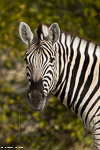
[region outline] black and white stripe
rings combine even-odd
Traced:
[[[78,115],[81,119],[84,125],[89,131],[93,132],[94,138],[94,143],[95,149],[96,149],[100,150],[100,45],[88,40],[86,40],[77,36],[68,35],[64,33],[61,33],[60,36],[59,41],[55,44],[55,48],[57,52],[58,55],[56,56],[57,60],[58,68],[57,66],[58,80],[56,86],[53,92],[63,104],[69,108]]]

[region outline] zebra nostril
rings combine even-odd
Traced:
[[[44,92],[42,92],[44,91],[40,92],[42,98],[46,97],[45,96]]]
[[[45,96],[43,92],[42,97],[43,99]]]

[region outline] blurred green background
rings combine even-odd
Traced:
[[[0,147],[11,146],[16,147],[23,146],[25,150],[82,150],[92,150],[92,135],[83,128],[80,119],[79,119],[67,109],[63,106],[54,98],[49,98],[50,102],[43,112],[35,112],[31,111],[26,99],[28,89],[27,82],[25,74],[25,65],[24,58],[25,48],[19,36],[19,22],[23,21],[30,25],[32,30],[36,29],[40,22],[42,22],[48,25],[52,24],[53,22],[57,22],[62,30],[75,34],[77,34],[83,37],[91,39],[95,41],[100,42],[100,1],[98,0],[50,0],[0,0]]]

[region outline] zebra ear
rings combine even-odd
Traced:
[[[53,23],[49,28],[50,33],[49,36],[50,40],[54,43],[57,42],[58,38],[59,40],[60,33],[60,29],[58,24],[57,23]]]
[[[21,38],[24,43],[28,45],[32,42],[33,38],[33,34],[30,28],[26,23],[22,22],[21,22],[19,26],[19,33]]]

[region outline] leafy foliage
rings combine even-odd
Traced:
[[[100,2],[97,0],[93,1],[93,0],[56,0],[47,1],[39,0],[35,1],[29,0],[26,1],[22,0],[16,0],[12,1],[8,0],[0,1],[0,66],[0,132],[0,146],[22,146],[26,149],[33,150],[31,149],[38,150],[62,150],[60,149],[67,150],[75,150],[79,149],[90,150],[92,146],[92,139],[91,134],[87,133],[83,127],[80,120],[73,114],[68,110],[63,107],[55,98],[50,98],[50,104],[45,108],[44,112],[32,112],[27,104],[26,97],[28,88],[27,87],[27,83],[25,75],[25,64],[23,59],[25,51],[25,49],[19,37],[18,26],[19,28],[19,22],[23,21],[30,25],[33,31],[36,29],[40,22],[42,22],[48,25],[54,22],[58,22],[59,25],[62,30],[95,40],[95,41],[100,42]]]

